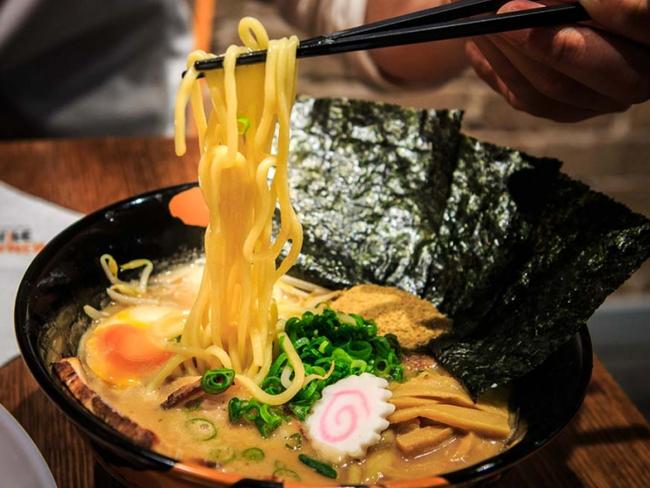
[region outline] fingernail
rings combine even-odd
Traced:
[[[511,12],[531,9],[538,8],[545,6],[544,4],[528,0],[514,0],[505,4],[499,8],[498,13],[506,13]]]

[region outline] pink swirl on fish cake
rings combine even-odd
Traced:
[[[364,407],[361,413],[365,413],[365,417],[370,416],[370,409],[366,395],[361,390],[342,390],[334,394],[325,409],[321,417],[319,426],[320,434],[325,441],[334,443],[341,441],[349,437],[357,428],[359,418],[358,407]],[[354,401],[351,403],[347,403],[343,406],[334,412],[334,416],[332,421],[330,421],[331,410],[342,396]],[[329,428],[333,422],[337,426],[343,425],[345,429],[342,433],[337,434],[331,433]]]

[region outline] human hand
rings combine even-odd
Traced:
[[[575,122],[602,114],[623,111],[631,105],[650,99],[650,3],[646,0],[580,0],[593,19],[588,25],[578,25],[529,29],[475,38],[466,43],[466,53],[477,74],[515,108],[537,116],[563,122]],[[503,6],[498,13],[541,7],[541,3],[525,0],[513,0]]]

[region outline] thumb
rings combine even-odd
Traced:
[[[650,2],[647,0],[579,0],[595,22],[606,31],[613,32],[625,38],[631,39],[640,43],[650,46]]]

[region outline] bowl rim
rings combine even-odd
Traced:
[[[24,361],[39,386],[57,407],[92,440],[101,445],[127,453],[151,469],[165,471],[182,466],[185,476],[193,471],[197,479],[209,481],[212,476],[206,476],[204,470],[193,470],[193,465],[136,445],[127,437],[121,434],[95,416],[65,391],[63,385],[57,385],[41,358],[35,342],[25,333],[28,320],[28,308],[36,277],[44,266],[66,245],[70,237],[106,218],[106,213],[130,208],[164,195],[172,196],[197,186],[198,182],[188,182],[155,189],[119,200],[87,214],[66,228],[49,241],[30,264],[21,280],[16,296],[14,314],[14,331]],[[542,438],[535,441],[532,448],[523,449],[520,442],[497,455],[463,468],[441,474],[401,481],[419,486],[428,479],[439,483],[442,477],[451,484],[475,481],[493,475],[518,463],[535,453],[559,434],[574,418],[585,398],[593,367],[593,352],[588,327],[584,326],[570,341],[575,342],[575,348],[582,363],[579,381],[580,392],[575,398],[575,402],[567,408],[560,422]],[[269,480],[258,480],[268,486]]]
[[[158,465],[160,469],[170,469],[178,462],[170,457],[137,446],[124,436],[96,417],[53,381],[37,349],[37,344],[30,340],[23,325],[27,322],[29,299],[35,285],[35,277],[40,271],[69,240],[71,236],[76,235],[82,230],[106,218],[105,213],[134,206],[168,192],[179,192],[197,185],[196,181],[152,190],[125,198],[107,205],[85,215],[64,229],[48,242],[32,261],[22,278],[16,296],[14,311],[14,331],[23,360],[39,386],[61,411],[95,441],[101,444],[115,445],[119,448],[135,454],[148,464]]]

